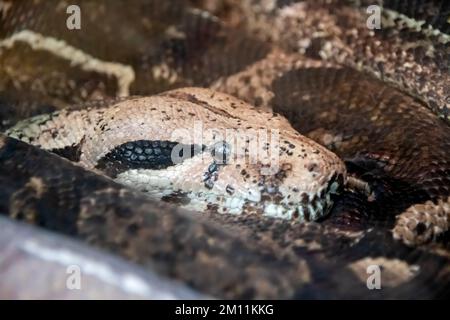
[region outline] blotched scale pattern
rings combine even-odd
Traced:
[[[107,173],[110,176],[115,177],[117,174],[130,169],[145,169],[160,170],[181,162],[185,159],[189,158],[203,151],[204,147],[196,145],[184,145],[176,142],[166,141],[136,140],[128,142],[118,146],[101,158],[96,166],[96,168]],[[176,146],[178,152],[173,151]]]

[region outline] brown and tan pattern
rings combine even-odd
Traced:
[[[72,236],[182,282],[210,296],[232,298],[432,298],[449,296],[450,129],[448,125],[450,104],[450,4],[443,0],[385,1],[321,0],[290,1],[272,0],[165,1],[141,0],[126,8],[121,2],[93,1],[71,1],[82,8],[84,30],[70,31],[64,28],[67,2],[0,1],[0,128],[12,136],[77,162],[81,167],[11,138],[0,137],[0,213]],[[218,166],[208,151],[209,165],[187,165],[185,172],[174,171],[171,166],[148,171],[118,162],[119,156],[143,152],[151,140],[162,154],[171,148],[173,140],[168,131],[200,119],[209,126],[279,128],[288,142],[281,170],[270,179],[257,180],[258,172],[251,167]],[[303,223],[318,211],[317,203],[293,196],[296,191],[339,184],[350,181],[338,195],[326,190],[334,204],[329,215],[313,223]],[[294,207],[301,201],[301,209],[288,216],[305,219],[278,220],[261,214],[270,202]],[[240,192],[255,201],[238,206],[242,215],[219,214],[232,195]],[[382,290],[369,290],[366,285],[368,266],[380,267]],[[155,187],[160,198],[177,206],[151,200],[106,178],[105,174],[124,184],[152,193]],[[368,29],[368,5],[381,5],[381,29]],[[248,193],[254,184],[266,190],[277,188],[276,195]],[[222,190],[207,199],[192,191]],[[216,150],[216,145],[207,139],[205,150]],[[163,193],[159,187],[168,183],[173,192]],[[234,97],[194,87],[206,87]],[[296,198],[285,203],[280,195]],[[280,186],[288,186],[289,192],[280,191]],[[147,97],[119,97],[131,94]],[[257,111],[239,99],[261,109]],[[183,212],[183,206],[196,212]]]

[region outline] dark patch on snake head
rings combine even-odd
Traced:
[[[84,137],[81,142],[77,144],[71,146],[67,146],[63,148],[53,149],[49,151],[67,159],[74,162],[79,162],[81,154],[82,144],[83,146]]]
[[[204,173],[202,178],[204,183],[204,186],[208,189],[212,189],[214,185],[215,181],[219,180],[218,179],[219,165],[214,161],[213,163],[209,165],[207,171],[205,172]]]
[[[205,148],[204,146],[194,145],[187,145],[176,142],[168,141],[137,140],[122,144],[116,147],[98,161],[96,168],[102,171],[109,176],[114,177],[123,172],[130,169],[145,169],[160,170],[177,164],[202,152]]]
[[[234,194],[235,190],[233,186],[229,185],[227,185],[226,188],[226,192],[231,195]]]
[[[306,222],[307,220],[307,222],[311,221],[311,213],[308,206],[303,206],[303,216]]]
[[[206,109],[211,111],[215,114],[234,119],[239,120],[239,117],[235,116],[235,115],[211,105],[206,101],[204,101],[198,98],[194,95],[183,92],[177,91],[172,91],[174,92],[163,93],[162,95],[190,102],[197,105],[201,106]]]

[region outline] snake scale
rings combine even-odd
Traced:
[[[74,1],[82,10],[81,30],[67,30],[67,1],[0,1],[0,128],[5,132],[0,141],[0,213],[83,241],[91,246],[105,250],[209,296],[224,298],[440,298],[450,295],[450,259],[448,243],[450,212],[450,5],[445,1],[362,0],[296,1],[264,0],[163,1]],[[203,134],[201,144],[187,140],[188,130],[174,138],[175,129],[192,128],[198,120],[208,129],[279,129],[279,144],[269,139],[257,152],[275,147],[279,166],[268,174],[261,174],[273,158],[267,157],[256,163],[229,162],[230,140],[215,138],[218,133]],[[368,266],[381,265],[382,290],[369,290],[366,284]],[[370,5],[379,5],[381,28],[372,30],[367,25]],[[169,161],[176,144],[190,155],[177,164]],[[252,138],[245,138],[237,160],[248,160]]]

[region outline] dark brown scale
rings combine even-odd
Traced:
[[[185,205],[189,203],[191,201],[186,193],[180,192],[174,192],[170,194],[162,197],[161,200],[165,202],[172,203],[172,204]]]
[[[66,148],[54,149],[50,150],[51,152],[56,154],[69,160],[74,162],[78,162],[80,158],[81,154],[81,148],[82,142],[78,144],[73,146],[64,147]]]

